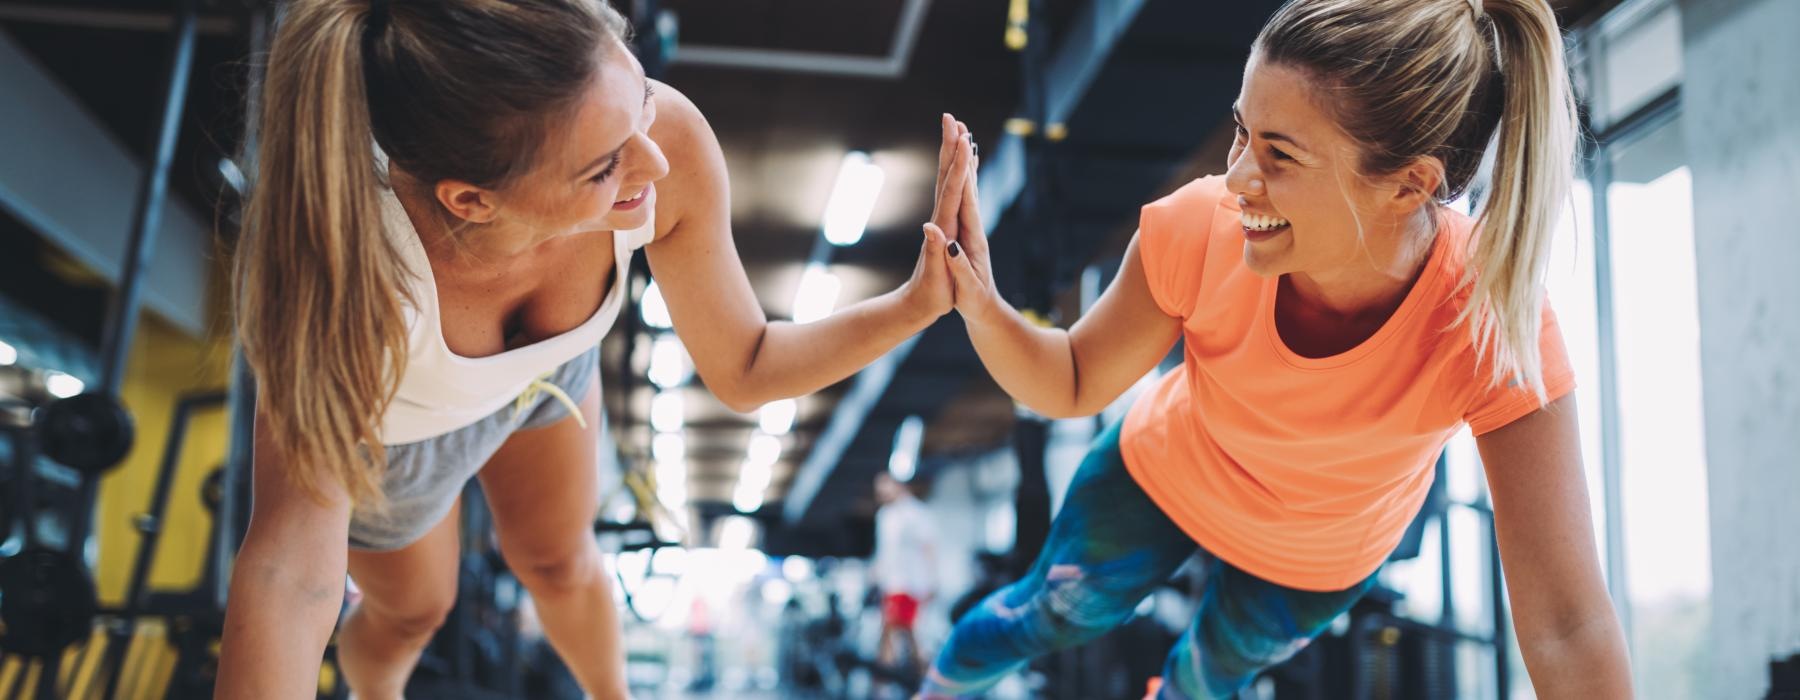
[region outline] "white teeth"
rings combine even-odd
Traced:
[[[1275,229],[1288,225],[1288,221],[1281,218],[1248,213],[1241,213],[1241,221],[1243,226],[1248,229],[1262,231]]]

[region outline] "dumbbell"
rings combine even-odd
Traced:
[[[28,546],[17,554],[0,561],[0,626],[0,650],[28,657],[49,658],[90,635],[97,608],[97,592],[93,581],[79,559],[73,554],[39,546]]]
[[[135,433],[133,419],[118,400],[107,394],[86,393],[54,401],[36,410],[33,417],[34,428],[41,453],[60,463],[88,475],[97,476],[117,467],[131,447]]]

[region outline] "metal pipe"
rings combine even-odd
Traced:
[[[0,21],[35,23],[121,31],[168,32],[176,27],[177,18],[167,13],[91,7],[57,7],[34,3],[0,2]],[[231,35],[238,31],[237,23],[230,16],[210,15],[198,19],[197,29],[199,33],[211,35]]]
[[[197,36],[197,0],[180,0],[177,4],[175,35],[171,45],[169,73],[155,146],[135,208],[134,226],[122,264],[120,287],[110,308],[103,351],[102,381],[97,391],[117,396],[135,330],[143,273],[155,248],[155,239],[161,224],[169,174],[179,133]]]
[[[254,376],[239,345],[235,345],[229,392],[229,441],[221,487],[221,498],[215,521],[211,566],[214,572],[212,598],[218,609],[224,609],[228,590],[230,565],[247,528],[249,508],[238,500],[239,485],[251,477],[256,390]],[[264,77],[254,61],[246,77],[246,100],[244,138],[237,164],[246,177],[246,186],[240,196],[246,202],[257,183],[257,152],[260,141],[260,117]],[[271,14],[259,6],[251,12],[249,23],[249,56],[267,55],[270,35]]]
[[[865,56],[833,53],[699,45],[678,45],[672,58],[673,63],[718,68],[821,74],[892,80],[905,77],[918,36],[930,4],[929,0],[906,0],[887,53],[882,56]]]
[[[1622,505],[1622,462],[1619,420],[1621,413],[1618,401],[1617,354],[1614,322],[1608,189],[1613,176],[1607,150],[1602,148],[1591,158],[1589,180],[1593,203],[1593,232],[1594,236],[1596,333],[1598,347],[1602,480],[1608,589],[1624,631],[1629,639],[1631,627]]]

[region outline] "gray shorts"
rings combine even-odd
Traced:
[[[571,414],[568,409],[549,392],[541,392],[518,411],[511,404],[466,427],[417,442],[386,446],[388,463],[382,489],[389,503],[380,513],[359,508],[353,512],[349,530],[349,547],[360,550],[389,551],[403,548],[424,536],[446,516],[465,485],[515,431],[548,426]],[[546,380],[562,389],[574,401],[580,403],[598,370],[598,348],[593,348],[558,367]],[[588,422],[602,420],[602,416],[585,416]]]

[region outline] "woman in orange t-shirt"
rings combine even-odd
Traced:
[[[1092,416],[1146,373],[1181,339],[1185,358],[1101,437],[1079,469],[1032,573],[990,597],[958,623],[927,678],[923,698],[976,694],[1036,655],[1095,637],[1127,618],[1140,600],[1200,548],[1218,559],[1194,620],[1169,656],[1156,697],[1229,697],[1269,666],[1288,658],[1364,594],[1425,497],[1437,452],[1465,424],[1475,433],[1487,472],[1521,649],[1541,697],[1628,697],[1632,691],[1624,638],[1600,576],[1584,482],[1568,361],[1541,285],[1554,221],[1571,176],[1576,124],[1558,26],[1546,0],[1289,0],[1255,40],[1236,105],[1237,133],[1224,177],[1203,178],[1146,207],[1118,277],[1092,310],[1069,330],[1034,328],[994,291],[972,178],[967,178],[949,259],[959,309],[984,365],[1015,399],[1045,416]],[[1474,220],[1443,206],[1470,187],[1489,144],[1495,141],[1492,176]]]

